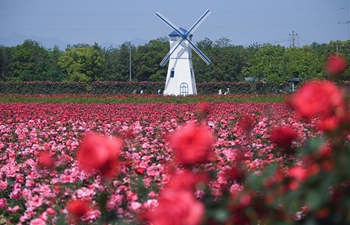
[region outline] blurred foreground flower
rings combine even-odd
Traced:
[[[67,211],[69,212],[69,216],[70,220],[76,221],[80,221],[83,216],[92,209],[92,207],[87,201],[79,200],[73,200],[69,202],[68,203],[66,206]]]
[[[203,119],[207,117],[210,113],[210,103],[206,102],[202,102],[198,104],[198,113],[199,117]]]
[[[190,124],[181,128],[174,132],[172,136],[169,138],[169,142],[170,146],[175,152],[177,162],[183,165],[191,165],[197,163],[202,163],[206,161],[211,156],[212,152],[212,147],[214,143],[214,138],[212,132],[204,125],[200,125]]]
[[[193,192],[188,190],[167,188],[163,191],[158,199],[159,203],[158,207],[151,211],[146,211],[141,217],[145,220],[149,222],[154,225],[195,225],[200,224],[203,217],[205,208],[203,203],[197,200],[194,196]]]
[[[328,75],[335,76],[339,75],[344,72],[347,66],[346,58],[341,55],[339,55],[333,54],[329,56],[326,63],[326,71]]]
[[[81,169],[85,170],[87,172],[91,172],[95,170],[99,170],[104,178],[111,178],[116,175],[118,171],[119,161],[119,156],[121,149],[123,145],[123,141],[117,138],[109,139],[103,136],[98,134],[93,133],[85,136],[79,148],[77,158],[80,164]]]
[[[38,165],[39,167],[50,168],[54,167],[54,163],[55,163],[54,159],[50,154],[48,151],[40,151],[38,155]]]
[[[294,140],[298,137],[298,133],[293,129],[289,126],[283,126],[285,127],[280,127],[276,128],[271,131],[271,137],[270,135],[271,142],[272,142],[278,145],[279,147],[286,148],[291,146],[293,140]]]
[[[314,116],[319,115],[324,118],[335,116],[340,117],[344,116],[345,110],[345,103],[342,91],[338,87],[337,85],[330,81],[320,81],[316,82],[310,82],[303,85],[298,91],[295,95],[293,99],[289,102],[291,106],[295,109],[297,113],[300,117],[308,119]]]
[[[244,118],[239,121],[239,126],[242,130],[243,131],[247,133],[249,133],[254,127],[254,123],[252,119],[249,115],[246,115]]]

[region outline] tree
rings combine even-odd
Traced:
[[[85,47],[72,48],[68,47],[66,51],[59,59],[58,64],[63,71],[67,72],[68,76],[68,81],[87,82],[93,81],[97,80],[100,72],[103,68],[105,61],[102,57],[101,52],[93,46]]]
[[[45,80],[58,82],[59,81],[67,80],[68,78],[68,74],[62,71],[59,65],[58,66],[59,59],[62,55],[63,53],[59,48],[58,46],[54,46],[54,48],[52,49],[48,49],[48,57],[45,64],[45,71],[43,72],[43,76]]]
[[[350,78],[350,40],[346,40],[341,43],[341,48],[342,48],[340,53],[345,57],[348,63],[346,64],[348,65],[347,68],[343,74],[342,77],[343,80],[349,80]]]
[[[329,53],[329,49],[327,44],[323,43],[323,44],[316,43],[318,42],[313,42],[310,46],[311,49],[320,57],[321,57],[322,62],[323,61],[327,59]]]
[[[6,79],[12,81],[36,81],[45,80],[43,73],[45,70],[45,64],[48,57],[48,53],[46,49],[37,42],[32,40],[25,40],[24,43],[15,47],[12,52],[11,67],[11,75]]]
[[[269,44],[261,47],[254,55],[249,61],[247,65],[243,70],[244,76],[249,77],[254,77],[260,79],[267,78],[268,82],[273,83],[279,84],[285,82],[286,78],[284,70],[283,56],[285,48],[279,45],[276,46]]]
[[[205,39],[198,42],[197,43],[197,47],[213,62],[208,66],[207,67],[204,61],[195,53],[192,54],[192,58],[195,76],[196,78],[196,82],[209,82],[213,80],[214,74],[216,72],[212,71],[214,70],[215,62],[213,58],[215,58],[213,48],[213,43],[209,38],[205,38]]]
[[[159,38],[158,39],[149,41],[149,43],[144,46],[138,46],[138,47],[133,59],[135,71],[135,79],[139,81],[163,81],[165,82],[167,70],[167,66],[161,67],[159,64],[165,56],[169,50],[169,41],[167,37]]]
[[[305,80],[316,78],[321,78],[323,69],[322,68],[323,61],[313,50],[310,46],[303,46],[302,48],[298,48],[294,47],[286,49],[284,56],[285,69],[284,74],[284,79],[291,78],[301,78]]]
[[[126,42],[120,46],[118,53],[115,60],[116,66],[116,76],[118,81],[129,81],[130,79],[130,58],[131,56],[132,70],[132,76],[133,76],[134,72],[133,71],[133,67],[135,67],[135,63],[133,63],[133,59],[135,58],[134,54],[135,48],[130,42]],[[132,80],[134,78],[136,77],[132,77]]]
[[[212,59],[213,64],[215,65],[213,69],[213,80],[218,81],[232,82],[236,82],[244,80],[242,76],[242,71],[243,67],[247,64],[248,56],[248,51],[242,46],[235,46],[229,44],[230,40],[223,38],[225,39],[220,39],[216,41],[212,51],[213,52]]]
[[[99,80],[114,81],[119,81],[123,80],[119,76],[117,63],[117,59],[120,51],[119,50],[118,48],[112,47],[108,47],[110,48],[106,48],[102,49],[102,55],[105,60],[105,62],[103,70],[100,77],[99,76]]]
[[[214,46],[222,48],[233,46],[231,44],[231,40],[226,37],[222,37],[224,38],[221,38],[215,41],[215,42]]]
[[[10,76],[11,68],[10,69],[12,54],[12,49],[14,48],[10,47],[0,46],[0,81],[6,81],[7,77],[9,77]]]

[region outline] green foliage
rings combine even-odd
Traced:
[[[102,48],[96,43],[91,46],[87,44],[77,44],[69,47],[64,51],[59,50],[57,46],[52,49],[46,49],[37,42],[32,40],[26,40],[23,44],[13,47],[0,46],[0,81],[51,81],[55,82],[64,81],[73,81],[86,82],[103,81],[126,82],[130,81],[130,71],[132,82],[148,81],[155,82],[165,82],[167,66],[161,67],[159,63],[169,50],[169,41],[167,36],[149,41],[146,45],[134,46],[128,41],[118,47]],[[196,53],[192,54],[194,73],[197,83],[210,82],[243,82],[245,77],[254,77],[258,79],[267,78],[267,84],[281,85],[289,78],[301,78],[305,80],[325,77],[323,70],[325,61],[329,54],[337,52],[345,56],[350,63],[350,41],[332,41],[328,44],[313,43],[309,46],[287,48],[277,45],[253,45],[246,47],[233,45],[229,39],[224,37],[214,41],[207,38],[196,43],[198,47],[212,62],[208,67]],[[348,66],[341,79],[350,80],[350,70]]]
[[[198,42],[197,45],[200,50],[210,59],[211,59],[212,63],[208,67],[203,61],[196,53],[192,54],[192,59],[195,77],[196,78],[196,82],[211,82],[213,79],[213,70],[215,66],[215,61],[213,61],[213,43],[210,39],[206,38],[203,40]],[[223,81],[221,80],[215,80],[218,81]]]
[[[148,95],[112,95],[108,94],[102,95],[89,95],[83,94],[75,95],[77,94],[67,95],[30,95],[8,94],[0,95],[0,102],[19,102],[32,103],[36,102],[41,103],[58,103],[93,104],[99,103],[110,104],[122,104],[126,103],[130,104],[163,102],[161,103],[196,103],[205,101],[206,102],[229,102],[242,103],[253,102],[257,103],[270,102],[283,102],[285,96],[283,95],[213,95],[182,96],[178,96]]]
[[[284,76],[283,63],[283,57],[285,50],[285,48],[279,45],[276,46],[268,44],[260,48],[253,56],[249,61],[244,75],[247,77],[254,77],[260,79],[267,78],[268,82],[279,84],[285,81],[287,77]]]
[[[136,93],[140,93],[140,89],[141,91],[142,89],[144,94],[156,94],[158,90],[159,89],[163,89],[164,87],[164,83],[162,82],[93,82],[91,85],[91,93],[94,94],[132,94],[135,89]]]
[[[285,70],[284,68],[285,74],[285,78],[301,78],[304,80],[309,80],[315,78],[322,78],[322,63],[318,60],[317,55],[310,46],[305,46],[301,48],[292,48],[286,49],[284,56]]]
[[[85,82],[0,82],[0,93],[7,94],[79,94],[83,93],[100,94],[131,94],[133,93],[138,94],[142,89],[144,94],[157,94],[159,89],[164,90],[164,82],[123,82],[101,81],[96,81],[91,83]],[[218,94],[220,88],[224,94],[229,88],[229,93],[234,94],[266,94],[287,93],[289,92],[288,83],[279,84],[267,83],[263,81],[259,81],[255,82],[207,82],[197,83],[197,90],[199,94]],[[345,85],[349,85],[346,82]]]
[[[169,50],[169,43],[168,38],[160,38],[155,40],[151,40],[149,43],[144,46],[139,46],[135,54],[133,62],[134,68],[135,68],[133,80],[142,81],[148,81],[152,75],[152,81],[161,81],[165,82],[167,70],[166,66],[162,68],[159,64],[162,60]]]
[[[59,59],[58,64],[62,70],[66,71],[69,77],[67,81],[82,82],[86,82],[95,81],[98,77],[98,75],[103,67],[104,62],[105,62],[100,51],[94,47],[87,47],[83,47],[73,48],[68,48],[62,55]]]
[[[25,40],[23,44],[15,47],[12,52],[11,67],[11,72],[10,76],[5,80],[10,81],[36,81],[45,80],[43,74],[46,65],[46,61],[48,57],[48,52],[38,42],[30,40]]]
[[[68,78],[68,74],[62,71],[59,65],[58,64],[59,58],[62,56],[63,52],[57,47],[59,46],[55,46],[53,49],[49,49],[48,51],[47,68],[43,73],[45,78],[45,80],[50,81],[58,82],[60,81],[67,80]]]
[[[71,82],[0,82],[0,92],[4,94],[82,94],[87,92],[87,83]]]

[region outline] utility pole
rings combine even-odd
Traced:
[[[131,41],[129,41],[129,80],[131,83],[132,76],[132,72],[131,71],[132,67],[131,58]]]
[[[338,35],[339,37],[338,32],[338,28],[339,24],[342,24],[342,22],[338,22],[337,25],[337,34],[336,49],[336,54],[338,57],[339,53],[339,38]]]
[[[347,24],[347,32],[348,30],[347,35],[348,36],[347,40],[349,40],[349,30],[350,18],[349,14],[350,14],[349,10],[350,8],[350,0],[349,2],[349,6],[347,7],[342,7],[341,10],[342,8],[345,12],[345,16],[348,21],[343,22],[342,24],[345,24],[343,25]]]
[[[298,34],[294,33],[294,29],[292,32],[292,36],[290,33],[289,35],[291,38],[291,42],[290,47],[295,47],[295,43],[296,35]]]

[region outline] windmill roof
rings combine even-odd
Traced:
[[[170,33],[169,36],[181,36],[175,31],[174,31]],[[184,35],[187,31],[187,30],[181,27],[179,28],[181,32],[183,32]],[[189,36],[194,36],[192,34]]]

